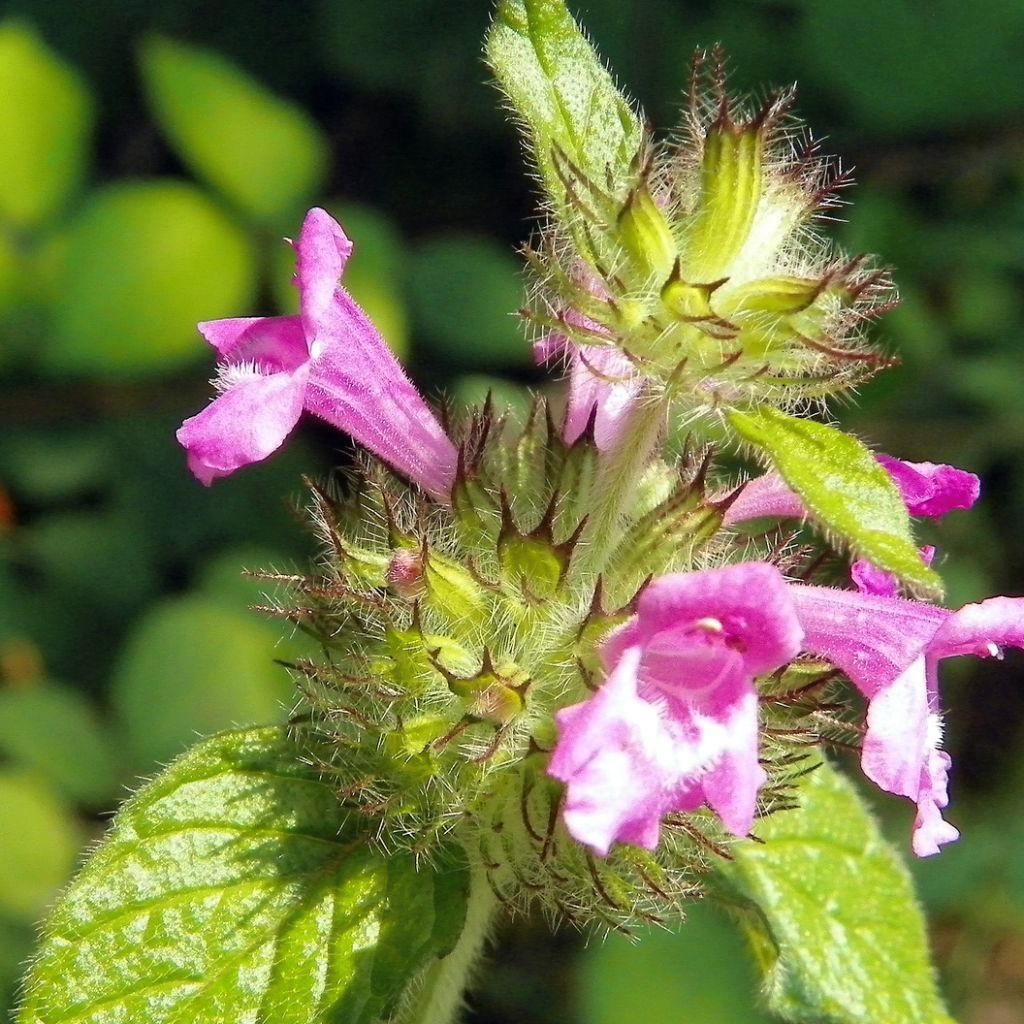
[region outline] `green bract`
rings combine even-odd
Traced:
[[[292,663],[311,730],[323,740],[320,755],[348,804],[378,824],[383,845],[427,853],[452,836],[475,852],[500,899],[519,907],[536,900],[573,918],[627,925],[637,904],[670,916],[704,870],[704,849],[723,839],[719,823],[710,815],[673,830],[658,854],[622,847],[604,862],[593,858],[570,837],[557,814],[560,786],[546,775],[555,709],[585,698],[599,671],[595,646],[631,613],[631,602],[649,575],[692,566],[694,557],[722,557],[711,541],[722,513],[703,498],[703,466],[691,458],[677,464],[652,459],[634,496],[640,498],[610,537],[606,570],[596,577],[586,569],[586,515],[606,486],[597,469],[599,453],[588,435],[569,446],[561,439],[543,402],[536,401],[524,425],[506,421],[486,406],[462,426],[459,473],[449,509],[436,506],[375,464],[350,481],[339,495],[315,488],[312,512],[326,546],[322,567],[311,577],[267,577],[292,585],[280,611],[318,639],[325,655]]]
[[[860,327],[892,302],[888,277],[863,258],[850,260],[832,248],[818,232],[816,221],[832,203],[843,177],[816,153],[793,150],[792,91],[776,92],[758,109],[727,94],[721,53],[695,57],[689,104],[678,145],[662,149],[647,134],[559,0],[510,0],[500,4],[488,42],[488,57],[516,113],[528,127],[532,151],[550,199],[551,224],[530,256],[537,279],[529,311],[540,328],[559,332],[578,346],[614,345],[628,356],[636,376],[673,402],[682,415],[720,407],[768,403],[790,407],[846,391],[872,376],[887,361],[864,344]]]
[[[774,409],[766,408],[746,413],[732,412],[728,420],[741,437],[767,454],[773,467],[800,497],[813,517],[842,543],[879,568],[892,573],[912,587],[931,596],[942,594],[941,579],[923,563],[912,538],[907,508],[889,474],[878,463],[868,449],[855,438],[828,425],[788,416]]]
[[[498,6],[487,44],[487,55],[497,78],[530,136],[532,150],[555,210],[562,216],[571,215],[576,197],[566,175],[567,165],[601,182],[608,180],[616,187],[630,180],[630,168],[642,141],[641,127],[631,104],[618,92],[612,78],[560,0],[504,0]]]

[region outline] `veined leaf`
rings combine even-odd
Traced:
[[[56,907],[27,983],[27,998],[18,1018],[20,1024],[192,1024],[197,1021],[268,1022],[275,1024],[369,1024],[388,1011],[408,979],[451,946],[454,918],[464,909],[468,882],[461,866],[417,870],[411,854],[382,855],[355,832],[331,785],[303,760],[304,750],[283,727],[221,734],[195,747],[134,797],[119,814],[111,834]]]
[[[849,781],[823,762],[799,784],[800,808],[777,813],[756,825],[754,832],[763,843],[746,842],[733,847],[734,860],[723,872],[745,903],[739,911],[741,925],[748,934],[764,976],[769,1008],[785,1020],[804,1024],[952,1024],[937,991],[928,952],[924,922],[913,893],[908,872],[883,837]]]
[[[835,428],[806,419],[794,418],[769,407],[745,412],[733,411],[727,416],[731,425],[743,439],[762,450],[788,486],[799,496],[810,514],[831,533],[850,546],[854,553],[904,581],[924,596],[942,596],[941,578],[923,563],[912,538],[908,512],[895,484],[866,447],[854,437]]]

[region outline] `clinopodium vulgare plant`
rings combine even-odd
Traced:
[[[1024,645],[1024,605],[1006,597],[948,612],[930,550],[913,542],[912,520],[972,506],[979,481],[965,471],[876,454],[829,422],[828,399],[850,393],[890,363],[867,329],[895,300],[888,274],[872,258],[838,252],[822,229],[844,179],[797,121],[788,88],[757,104],[730,95],[720,53],[697,54],[681,128],[659,141],[617,89],[559,0],[502,0],[487,40],[488,60],[522,129],[543,193],[543,219],[529,247],[523,344],[567,376],[561,395],[535,398],[525,417],[494,405],[436,415],[340,282],[353,243],[325,210],[310,210],[296,241],[299,315],[210,321],[199,327],[218,355],[217,398],[177,432],[193,473],[205,484],[274,453],[307,410],[355,438],[363,453],[329,482],[310,482],[308,512],[323,552],[312,572],[278,576],[274,610],[316,638],[316,654],[288,665],[297,693],[290,727],[228,734],[198,746],[127,804],[110,838],[58,907],[28,985],[22,1021],[449,1021],[495,914],[539,906],[552,921],[619,929],[682,918],[687,901],[704,896],[727,903],[756,942],[770,1007],[789,1020],[945,1022],[907,877],[852,791],[820,751],[855,748],[869,780],[916,805],[911,846],[926,857],[959,835],[944,818],[950,758],[942,751],[937,669],[942,658]],[[764,470],[737,472],[737,453]]]

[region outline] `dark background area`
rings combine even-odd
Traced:
[[[489,4],[446,0],[145,2],[141,0],[8,0],[0,24],[0,602],[0,988],[9,994],[42,912],[125,792],[202,732],[281,717],[289,682],[273,663],[300,641],[248,610],[261,590],[239,570],[304,564],[314,547],[289,502],[301,500],[300,474],[323,474],[346,453],[346,440],[309,421],[281,454],[206,491],[188,475],[173,430],[208,400],[212,358],[192,327],[197,320],[288,308],[290,255],[278,239],[296,233],[307,205],[324,204],[339,216],[358,247],[345,279],[428,393],[469,402],[491,387],[511,400],[541,380],[513,314],[523,299],[516,249],[532,232],[535,201],[517,141],[480,57]],[[1024,594],[1024,350],[1024,7],[1016,0],[799,0],[709,2],[593,0],[573,5],[621,82],[661,132],[676,124],[692,50],[721,42],[731,56],[734,89],[755,94],[798,80],[800,113],[858,180],[834,230],[850,252],[874,251],[892,265],[904,302],[875,331],[904,363],[871,385],[842,419],[875,447],[908,459],[955,463],[983,477],[983,501],[972,514],[957,513],[922,539],[937,544],[953,607],[994,593]],[[947,994],[968,1024],[1012,1024],[1024,1019],[1024,714],[1023,658],[946,665],[947,745],[956,760],[951,817],[965,837],[938,858],[913,865],[931,921]],[[702,906],[678,936],[654,935],[638,945],[552,933],[542,921],[520,920],[506,929],[474,997],[474,1022],[755,1021],[753,972],[730,925]],[[880,808],[905,847],[910,811],[891,800]]]

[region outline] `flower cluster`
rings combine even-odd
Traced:
[[[533,316],[547,325],[535,355],[568,367],[568,395],[560,423],[540,399],[523,425],[486,406],[444,428],[339,281],[352,244],[323,209],[309,212],[296,245],[299,316],[212,321],[199,327],[218,354],[217,398],[177,433],[193,472],[205,484],[276,451],[306,410],[347,432],[368,451],[341,495],[314,490],[314,516],[328,552],[318,574],[287,578],[293,599],[281,608],[322,640],[324,659],[292,665],[309,724],[342,796],[384,842],[424,849],[452,831],[477,847],[496,892],[511,899],[543,898],[568,916],[615,919],[625,904],[686,892],[714,852],[791,798],[794,769],[808,744],[826,744],[844,729],[862,737],[861,768],[879,788],[914,802],[913,850],[928,856],[959,835],[944,818],[950,760],[943,749],[937,664],[957,655],[998,656],[1003,646],[1024,647],[1024,599],[996,598],[953,611],[905,597],[898,567],[854,557],[845,580],[813,576],[834,539],[792,483],[772,469],[740,486],[719,472],[698,431],[709,410],[827,395],[882,364],[860,339],[859,324],[881,305],[886,278],[808,241],[810,216],[830,195],[821,161],[784,150],[788,96],[743,117],[714,89],[711,102],[694,99],[688,145],[667,164],[639,159],[632,180],[609,190],[575,179],[590,247],[574,249],[559,226],[542,246]],[[977,501],[978,478],[954,468],[878,455],[868,466],[904,503],[907,517],[940,517]],[[864,727],[833,710],[840,673],[868,701]],[[746,524],[764,521],[768,535],[793,518],[808,524],[800,549],[758,540]],[[665,424],[679,409],[695,435],[681,457],[666,443]]]

